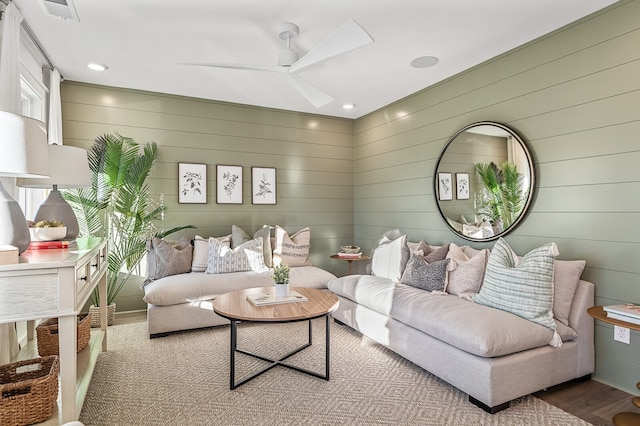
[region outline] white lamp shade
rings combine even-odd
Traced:
[[[47,147],[50,166],[49,178],[21,178],[17,179],[17,185],[22,187],[33,188],[51,189],[55,185],[59,188],[74,188],[87,187],[91,186],[91,180],[87,154],[86,150],[76,147],[61,145],[48,145]]]
[[[0,155],[0,176],[17,177],[47,177],[49,173],[49,166],[46,128],[45,124],[37,120],[0,110],[0,145],[2,149],[2,155]]]

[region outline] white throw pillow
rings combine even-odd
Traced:
[[[258,272],[262,272],[268,269],[264,264],[263,251],[263,243],[262,238],[258,238],[248,241],[233,249],[232,249],[224,243],[215,238],[209,238],[209,258],[206,273],[211,274],[239,272],[252,270]]]
[[[208,266],[209,250],[209,239],[206,239],[196,234],[193,241],[193,256],[191,270],[193,272],[205,272]],[[230,248],[231,240],[231,235],[220,237],[214,237]]]
[[[277,266],[281,264],[286,264],[292,267],[297,266],[310,266],[311,262],[309,258],[310,244],[310,228],[306,227],[300,230],[293,235],[289,236],[286,230],[278,225],[276,225],[275,232],[275,247],[273,251],[273,266]]]
[[[409,252],[406,241],[406,234],[390,241],[385,235],[376,248],[373,253],[371,266],[373,275],[388,278],[398,282],[401,278],[408,260],[408,254]]]

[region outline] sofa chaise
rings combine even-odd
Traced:
[[[523,258],[514,255],[501,238],[491,250],[476,250],[451,244],[435,248],[422,241],[419,246],[401,241],[406,235],[391,241],[385,237],[373,254],[370,275],[355,275],[332,279],[326,286],[340,298],[340,306],[333,316],[336,320],[362,333],[468,394],[470,401],[492,414],[507,407],[512,400],[566,381],[589,378],[594,369],[594,322],[585,311],[594,304],[594,284],[580,279],[585,262],[554,260],[555,255],[543,254],[547,278],[537,279],[539,265],[528,254]],[[522,265],[534,271],[533,287],[543,281],[549,282],[541,312],[546,317],[541,319],[522,313],[517,305],[492,307],[486,296],[497,285],[498,305],[510,299],[510,292],[525,293],[519,304],[526,305],[546,290],[539,288],[527,293],[528,289],[512,285]],[[495,265],[499,244],[509,266]],[[388,247],[394,244],[400,247],[395,254]],[[523,294],[515,294],[516,301]]]

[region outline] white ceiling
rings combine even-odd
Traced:
[[[158,92],[349,118],[356,118],[371,112],[609,5],[613,0],[212,0],[73,0],[80,22],[66,21],[45,14],[40,0],[14,0],[45,51],[66,80]],[[300,36],[293,45],[302,56],[352,17],[376,40],[372,44],[330,59],[304,70],[300,75],[336,99],[321,108],[314,108],[290,83],[284,74],[266,72],[186,66],[179,62],[220,62],[277,64],[277,57],[284,44],[278,37],[277,26],[283,22],[292,22],[300,26]],[[415,69],[408,65],[413,58],[426,55],[438,57],[440,61],[434,68]],[[89,70],[85,64],[90,61],[105,63],[110,69],[101,73]],[[342,103],[356,103],[355,110],[343,110]]]

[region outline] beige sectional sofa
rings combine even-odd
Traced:
[[[427,285],[443,286],[427,291],[406,277],[410,262],[401,258],[401,271],[394,271],[395,260],[376,259],[377,248],[373,256],[372,275],[353,275],[330,280],[327,287],[340,298],[340,305],[333,317],[338,321],[364,334],[468,394],[470,401],[491,413],[507,408],[511,400],[574,379],[588,378],[594,370],[594,321],[585,311],[594,304],[594,285],[579,278],[586,262],[551,260],[553,301],[546,299],[548,311],[554,312],[543,321],[534,322],[517,310],[504,307],[500,309],[482,304],[479,295],[487,284],[489,272],[495,275],[492,261],[495,254],[452,245],[449,252],[458,252],[455,256],[423,264],[431,266],[443,261],[447,266],[443,285],[439,278],[434,280],[426,274],[413,274],[428,281]],[[500,275],[498,285],[508,285],[500,296],[507,301],[510,286],[505,275]],[[472,289],[474,274],[463,268],[472,266],[479,272],[478,263],[484,268],[479,277],[476,273],[476,288]],[[445,247],[428,247],[432,255],[439,251],[442,258]],[[525,304],[537,296],[525,297]],[[486,260],[477,261],[477,256],[485,256]],[[525,256],[522,264],[532,261]],[[388,276],[390,271],[401,275]],[[460,256],[465,251],[471,256]]]
[[[143,284],[144,295],[143,299],[147,304],[148,330],[150,337],[158,337],[172,332],[228,324],[229,321],[213,313],[213,300],[220,295],[234,290],[274,285],[272,264],[285,263],[291,266],[290,281],[291,286],[326,289],[326,282],[337,277],[327,271],[311,265],[309,260],[310,242],[310,228],[303,228],[291,236],[280,226],[271,227],[266,225],[251,235],[234,224],[231,235],[206,238],[196,236],[193,240],[165,241],[154,239],[149,242],[147,258],[148,277]]]

